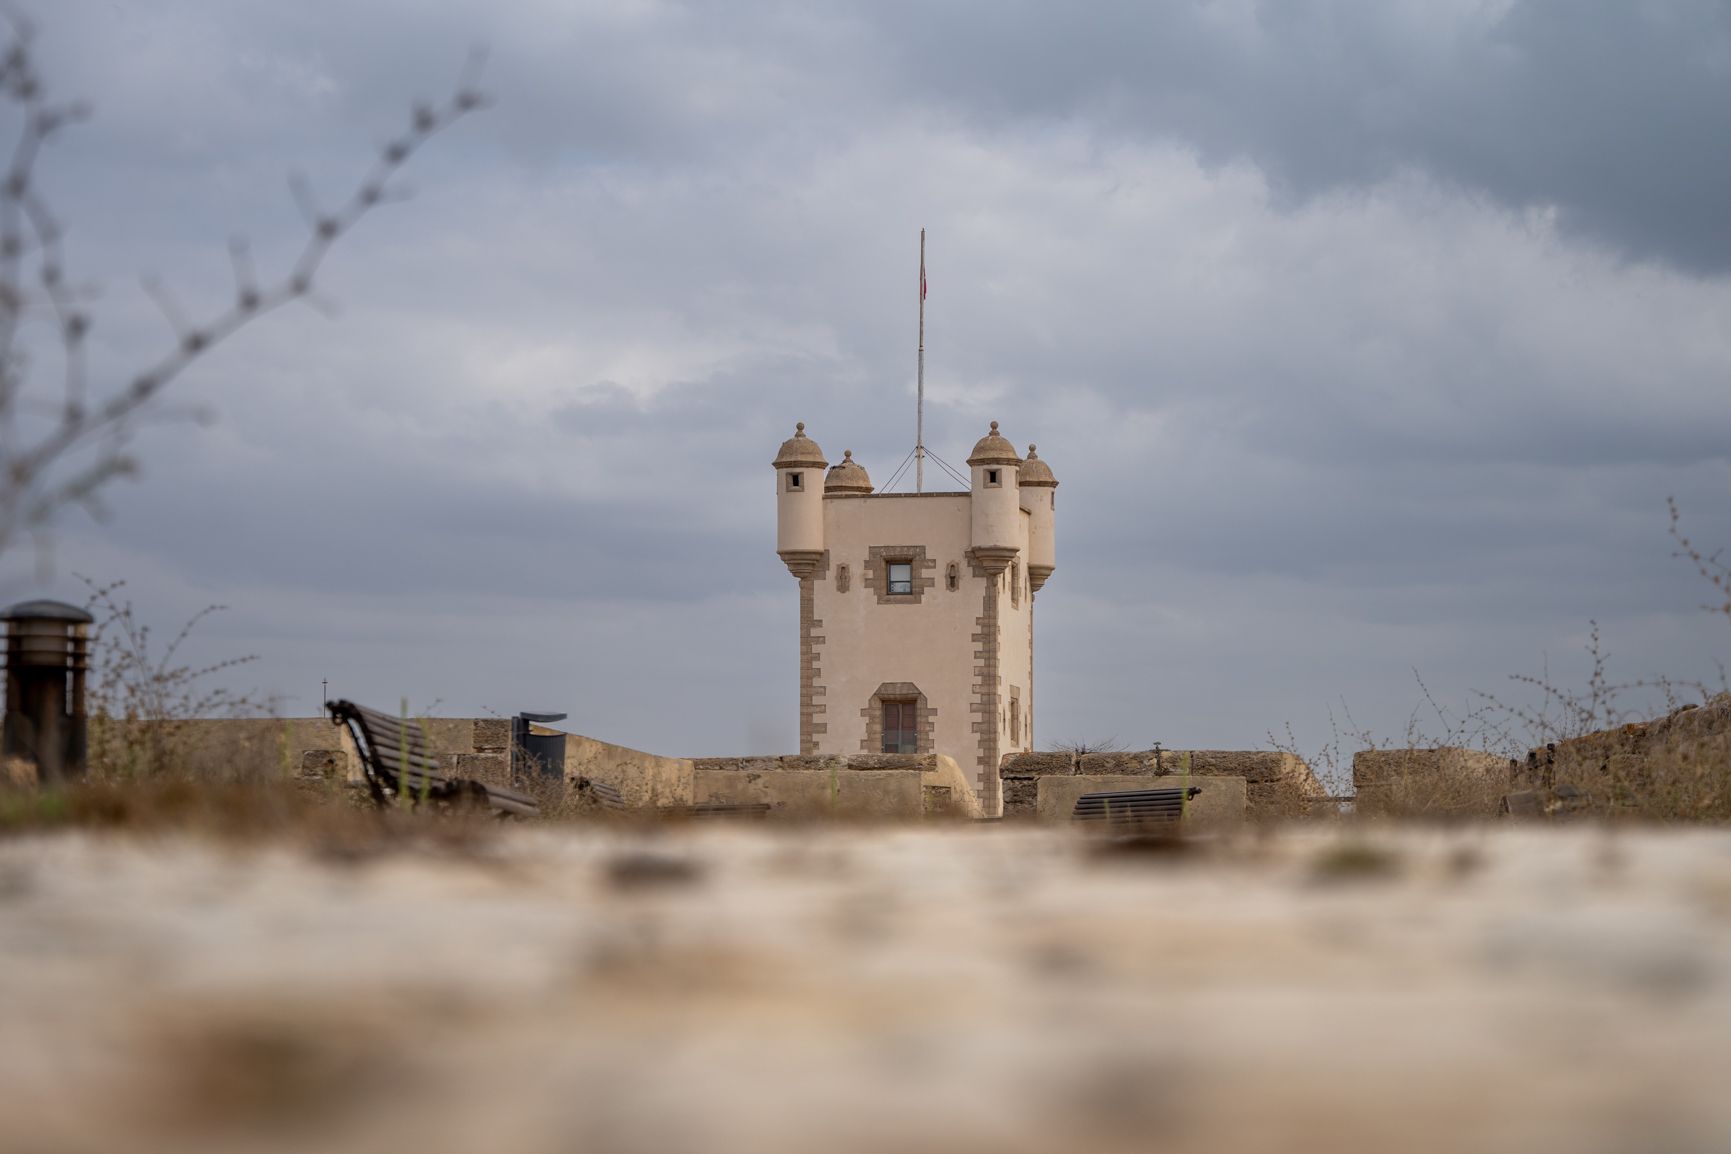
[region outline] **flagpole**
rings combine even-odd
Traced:
[[[919,300],[919,325],[917,371],[916,447],[916,492],[923,492],[923,485],[925,452],[923,440],[923,412],[924,390],[923,382],[924,360],[924,304],[926,293],[925,254],[926,230],[922,227],[920,234]]]

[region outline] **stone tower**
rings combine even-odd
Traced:
[[[1000,812],[997,767],[1003,754],[1031,750],[1033,737],[1033,602],[1055,567],[1054,523],[1055,477],[1032,445],[1024,461],[993,424],[968,457],[972,483],[966,492],[875,494],[867,472],[848,452],[833,469],[801,424],[775,457],[779,554],[800,585],[800,746],[804,754],[935,753],[950,755],[973,778],[985,813]]]

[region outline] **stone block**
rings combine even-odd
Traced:
[[[346,752],[340,749],[310,749],[302,752],[300,764],[300,777],[336,782],[344,780],[348,775],[348,758]]]
[[[501,718],[484,718],[475,720],[473,727],[473,747],[476,752],[502,752],[508,750],[511,738],[511,723],[509,719]]]
[[[1037,806],[1038,782],[1043,779],[1033,776],[1002,779],[1003,817],[1035,817]]]
[[[926,816],[943,816],[957,812],[952,787],[948,786],[925,785],[922,790],[923,810]]]
[[[1240,777],[1249,782],[1272,782],[1284,780],[1315,780],[1309,767],[1301,758],[1282,751],[1190,750],[1190,772],[1203,775]],[[1163,761],[1178,761],[1186,751],[1167,751]]]
[[[889,771],[869,773],[835,773],[805,769],[743,772],[700,770],[694,774],[694,798],[695,802],[769,803],[772,815],[809,818],[892,819],[919,819],[925,815],[922,775],[919,771]]]
[[[499,784],[504,784],[509,778],[509,759],[502,753],[459,753],[450,756],[451,766],[450,771],[454,776]]]
[[[1510,773],[1508,759],[1487,752],[1457,747],[1366,750],[1355,753],[1353,759],[1353,777],[1355,788],[1361,790],[1367,786],[1383,785],[1418,775],[1450,774],[1455,775],[1477,775],[1488,779]]]
[[[1080,757],[1075,772],[1082,775],[1147,775],[1155,772],[1155,759],[1151,753],[1124,752],[1084,754]]]
[[[1001,765],[1002,776],[1036,776],[1046,774],[1069,774],[1075,772],[1074,760],[1069,753],[1043,752],[1039,753],[1019,753],[1006,756]]]

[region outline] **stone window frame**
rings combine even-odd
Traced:
[[[916,725],[916,754],[932,754],[935,750],[935,722],[937,710],[929,705],[926,695],[912,682],[881,683],[860,713],[865,723],[865,734],[860,745],[861,753],[882,754],[882,729],[883,705],[892,702],[911,703],[915,705]]]
[[[984,488],[995,488],[1003,486],[1003,475],[1001,467],[984,469]]]
[[[1019,561],[1012,561],[1009,570],[1009,589],[1012,608],[1019,608],[1021,598],[1020,593],[1021,567]]]
[[[786,474],[786,491],[791,492],[805,492],[803,484],[803,471],[797,470],[789,470]]]
[[[960,589],[959,572],[959,565],[955,562],[950,562],[947,567],[946,574],[946,586],[949,592],[956,592]]]
[[[836,592],[845,593],[850,590],[851,582],[849,567],[846,563],[837,564],[835,582]]]
[[[935,588],[937,579],[927,574],[937,568],[938,562],[928,556],[924,545],[870,546],[867,558],[862,565],[863,586],[874,593],[879,604],[920,604],[926,590]],[[889,594],[888,566],[891,562],[910,564],[913,576],[911,594]]]
[[[1023,724],[1025,716],[1021,708],[1021,699],[1019,686],[1008,686],[1009,737],[1016,751],[1021,751],[1025,744],[1022,734]]]

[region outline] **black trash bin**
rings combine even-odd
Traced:
[[[89,626],[94,618],[82,608],[50,600],[34,600],[14,605],[0,614],[6,625],[6,699],[3,732],[0,736],[0,755],[27,759],[36,765],[41,783],[52,787],[85,775],[87,759],[86,677],[89,663]]]

